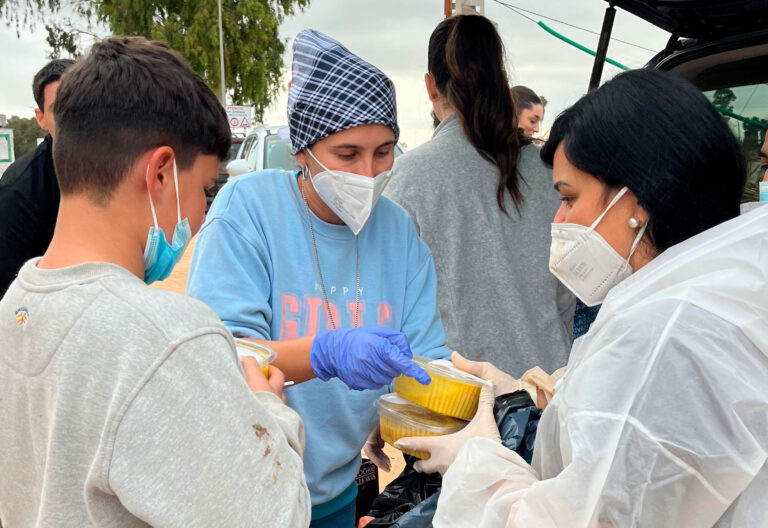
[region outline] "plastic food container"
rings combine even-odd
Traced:
[[[405,399],[422,406],[437,413],[465,420],[471,420],[476,413],[481,387],[488,382],[455,368],[449,360],[434,360],[414,355],[413,360],[428,372],[431,378],[431,383],[423,385],[413,378],[403,375],[396,377],[394,385],[394,391]]]
[[[257,360],[265,377],[268,376],[268,370],[269,364],[273,362],[277,355],[271,348],[265,345],[242,339],[235,338],[236,349],[239,357],[252,357]]]
[[[450,434],[462,429],[467,423],[466,421],[438,414],[406,400],[395,394],[384,394],[376,401],[380,418],[380,434],[382,439],[391,445],[401,438],[415,436],[436,436]],[[418,451],[403,450],[403,452],[422,459],[429,459],[429,453]]]

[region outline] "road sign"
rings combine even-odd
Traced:
[[[0,129],[0,178],[3,172],[14,162],[13,142],[13,130],[9,129]]]
[[[251,128],[253,106],[233,106],[231,105],[226,107],[226,111],[229,124],[231,129],[246,129]]]

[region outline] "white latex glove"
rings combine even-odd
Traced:
[[[363,448],[365,455],[380,469],[386,472],[389,472],[391,468],[391,463],[389,457],[384,453],[383,448],[385,444],[380,435],[380,428],[377,426],[370,434]]]
[[[493,383],[494,387],[494,393],[496,397],[506,394],[521,390],[521,384],[519,380],[500,370],[488,362],[479,362],[466,359],[459,352],[454,351],[451,358],[455,367],[468,373],[489,381]]]
[[[431,473],[437,472],[444,474],[453,462],[464,443],[475,437],[484,437],[501,444],[500,436],[493,413],[494,399],[493,389],[484,385],[480,394],[477,413],[470,423],[461,430],[453,434],[440,436],[405,437],[395,442],[395,448],[416,451],[425,451],[430,453],[430,459],[418,461],[414,465],[414,469],[420,472]]]

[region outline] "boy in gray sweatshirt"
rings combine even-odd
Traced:
[[[190,298],[150,288],[145,284],[167,276],[204,219],[205,187],[215,184],[218,163],[230,148],[230,134],[225,114],[211,90],[166,45],[141,38],[114,37],[98,43],[63,77],[55,107],[57,122],[54,156],[62,197],[54,238],[44,256],[26,263],[0,303],[0,523],[3,527],[252,526],[307,526],[311,509],[301,459],[305,436],[299,416],[281,402],[282,374],[274,369],[268,379],[251,363],[246,363],[246,381],[231,336],[210,308]]]

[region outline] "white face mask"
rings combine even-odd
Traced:
[[[629,189],[623,187],[612,200],[606,209],[589,227],[577,224],[552,224],[551,232],[552,238],[549,267],[552,273],[587,306],[593,306],[602,303],[609,290],[632,274],[629,261],[645,231],[646,224],[640,228],[631,248],[629,256],[625,259],[594,229],[606,214]]]
[[[376,203],[390,179],[390,171],[386,171],[372,178],[353,173],[331,170],[324,166],[314,155],[308,147],[307,152],[325,171],[312,175],[311,179],[313,187],[323,201],[356,235],[360,232],[370,216]]]

